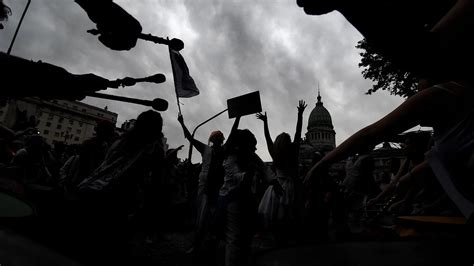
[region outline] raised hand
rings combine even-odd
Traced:
[[[304,100],[300,100],[297,108],[299,113],[303,113],[305,109],[307,106],[307,105]]]
[[[256,114],[256,118],[262,120],[263,122],[267,122],[267,116],[266,111],[263,115],[263,113],[258,113]]]

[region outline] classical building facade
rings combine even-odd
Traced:
[[[300,152],[300,164],[302,175],[313,165],[313,161],[316,157],[320,157],[333,150],[336,146],[335,137],[336,133],[332,122],[332,118],[329,111],[324,106],[319,91],[315,107],[311,111],[308,121],[307,131],[304,138],[301,143]],[[374,166],[375,168],[373,173],[374,177],[398,170],[397,166],[401,160],[405,155],[403,150],[399,147],[392,147],[387,141],[370,153],[374,159]],[[345,166],[346,160],[332,164],[329,170],[329,175],[336,177],[343,178],[345,174]]]
[[[312,110],[309,117],[307,127],[307,131],[300,147],[300,160],[303,165],[307,165],[311,163],[316,153],[323,155],[332,150],[336,147],[335,137],[336,133],[334,129],[331,116],[328,110],[324,106],[319,92],[318,91],[317,101],[315,106]]]
[[[56,142],[62,142],[66,144],[80,144],[85,140],[94,136],[97,123],[104,120],[116,124],[118,115],[110,111],[80,102],[76,101],[60,100],[47,100],[34,97],[27,97],[15,100],[9,100],[6,105],[0,108],[0,122],[8,127],[13,128],[20,123],[27,123],[37,129],[39,134],[44,137],[47,142],[52,145]]]

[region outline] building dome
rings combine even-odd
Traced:
[[[324,153],[331,150],[335,148],[335,132],[333,127],[332,120],[331,116],[329,112],[323,105],[319,91],[318,92],[317,102],[315,107],[312,111],[309,117],[307,130],[306,137],[306,142],[311,146],[313,150]]]
[[[311,112],[308,121],[307,131],[305,135],[305,139],[301,143],[299,156],[301,164],[306,167],[310,167],[314,164],[315,154],[325,155],[336,147],[335,137],[336,133],[334,130],[330,113],[323,105],[320,94],[318,89],[317,103]]]
[[[312,111],[309,117],[307,129],[310,131],[311,129],[320,128],[326,128],[333,129],[333,126],[331,116],[328,110],[324,107],[322,102],[321,101],[321,97],[318,92],[317,102],[315,107]]]

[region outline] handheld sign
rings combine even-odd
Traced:
[[[229,118],[233,118],[261,112],[262,110],[259,91],[256,91],[251,93],[232,98],[227,100],[228,114]]]

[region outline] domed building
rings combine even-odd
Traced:
[[[331,116],[329,112],[323,105],[319,91],[318,92],[317,102],[309,117],[306,136],[306,139],[316,150],[326,152],[334,149],[336,145],[335,144],[335,133],[333,125]]]
[[[318,152],[322,156],[336,147],[335,138],[336,133],[335,133],[330,113],[324,106],[321,100],[320,92],[318,91],[317,101],[315,106],[311,112],[308,121],[307,132],[305,135],[305,139],[303,139],[300,148],[300,162],[304,167],[312,164],[313,159]]]
[[[329,112],[323,105],[319,90],[318,92],[317,101],[315,106],[311,112],[308,121],[307,132],[304,139],[301,141],[299,157],[300,161],[300,175],[304,175],[314,164],[313,160],[322,158],[326,154],[336,148],[335,137],[336,134],[333,125],[331,116]],[[392,164],[400,161],[404,156],[404,151],[399,148],[392,148],[387,142],[381,147],[373,150],[371,154],[375,163],[374,176],[378,177],[392,172]],[[335,163],[329,167],[328,172],[329,176],[343,180],[345,171],[345,159]]]

